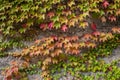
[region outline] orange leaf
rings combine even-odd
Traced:
[[[113,34],[114,33],[120,33],[120,28],[114,27],[112,29]]]
[[[48,76],[49,72],[47,71],[43,71],[41,75],[43,77],[44,77]]]
[[[72,47],[72,44],[70,42],[66,44],[65,43],[64,48],[68,48]]]
[[[66,16],[71,15],[71,11],[69,10],[65,10],[61,12],[63,13],[62,14]]]
[[[63,44],[64,43],[56,42],[56,44],[55,44],[57,48],[62,48]]]
[[[117,17],[119,14],[120,16],[120,10],[119,8],[116,12]]]
[[[98,31],[96,31],[92,33],[94,36],[100,36],[100,32]]]
[[[73,36],[69,39],[71,39],[71,41],[75,41],[79,39],[79,37],[77,36]]]
[[[88,40],[92,38],[92,35],[90,34],[86,34],[82,37],[86,40]]]
[[[54,50],[55,46],[54,44],[51,44],[46,47],[47,48],[50,50]]]
[[[75,25],[75,23],[74,19],[72,19],[68,21],[68,24],[70,27]]]
[[[56,14],[53,12],[48,12],[47,16],[51,18],[52,17]]]
[[[76,49],[80,48],[79,47],[79,43],[72,43],[72,47],[74,47]]]
[[[106,22],[106,18],[103,16],[102,18],[101,16],[101,21],[104,22]]]
[[[78,49],[73,49],[75,48],[71,49],[71,53],[74,54],[78,55],[76,54],[80,53],[80,50]]]
[[[96,46],[95,43],[87,42],[86,41],[86,45],[89,49],[90,47],[93,48]]]

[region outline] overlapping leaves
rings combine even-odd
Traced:
[[[41,70],[42,68],[42,77],[45,77],[50,78],[49,75],[49,69],[50,65],[59,63],[61,61],[65,61],[67,60],[67,56],[65,55],[79,55],[80,53],[83,48],[94,48],[96,47],[96,43],[99,41],[99,42],[103,42],[109,39],[110,39],[115,37],[111,34],[113,33],[105,33],[97,31],[91,34],[86,34],[81,37],[75,36],[53,36],[45,38],[39,39],[41,40],[36,40],[34,45],[28,48],[23,49],[21,53],[18,53],[16,52],[11,55],[22,58],[26,61],[24,62],[28,62],[28,63],[32,61],[32,58],[38,57],[39,59],[42,63]]]
[[[89,0],[91,1],[83,0],[78,1],[74,0],[67,1],[61,0],[50,0],[52,1],[46,0],[36,1],[32,0],[10,1],[6,1],[6,0],[0,2],[1,6],[0,4],[0,28],[2,31],[2,33],[7,35],[14,36],[9,34],[22,33],[26,31],[26,30],[35,25],[40,26],[40,28],[45,30],[48,29],[60,29],[64,31],[65,32],[68,28],[66,27],[69,27],[77,25],[84,28],[87,26],[88,26],[88,22],[86,22],[86,17],[89,17],[91,12],[95,15],[100,14],[96,17],[103,17],[101,18],[105,23],[106,19],[113,21],[116,21],[116,16],[119,16],[120,14],[120,10],[119,0],[109,1],[111,0],[96,0],[98,1]],[[104,16],[104,20],[103,18]]]

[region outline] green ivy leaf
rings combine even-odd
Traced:
[[[54,27],[57,29],[59,29],[61,26],[59,22],[55,22]]]

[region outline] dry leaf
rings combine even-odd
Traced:
[[[106,22],[106,18],[103,16],[102,18],[101,16],[101,21],[104,22]]]

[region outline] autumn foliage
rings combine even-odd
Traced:
[[[35,61],[42,61],[42,67],[41,65],[42,73],[41,77],[45,77],[49,78],[49,69],[52,64],[56,64],[62,61],[67,61],[67,55],[74,55],[72,56],[78,55],[80,54],[82,50],[86,48],[89,49],[97,47],[97,45],[96,43],[100,42],[104,42],[113,38],[114,38],[114,33],[120,33],[120,28],[113,28],[111,32],[107,33],[96,31],[92,33],[86,34],[85,34],[82,36],[53,36],[40,39],[35,41],[33,46],[23,49],[20,53],[16,52],[12,53],[11,55],[15,57],[19,57],[25,61],[22,62],[18,61],[14,61],[12,62],[12,66],[9,68],[7,68],[5,73],[7,73],[6,76],[6,80],[8,80],[13,77],[13,73],[14,74],[14,78],[18,78],[16,77],[20,76],[19,70],[21,67],[24,68],[28,67],[31,64],[29,64],[33,59],[37,57],[39,59]]]
[[[47,29],[51,30],[52,29],[60,29],[64,32],[67,31],[68,28],[73,27],[76,25],[79,27],[85,28],[88,24],[92,24],[87,22],[87,18],[93,17],[92,14],[93,14],[99,18],[104,22],[107,20],[114,21],[118,20],[117,19],[116,17],[120,15],[120,4],[119,6],[120,1],[118,0],[88,0],[90,1],[84,0],[50,0],[52,1],[46,0],[39,0],[41,1],[33,0],[26,0],[16,1],[12,0],[14,1],[0,1],[0,21],[2,21],[0,24],[0,31],[5,35],[14,36],[14,35],[19,33],[23,33],[28,30],[35,27],[36,26],[41,29],[43,30],[47,30]]]
[[[36,57],[37,58],[36,62],[41,61],[42,63],[41,70],[42,68],[42,77],[46,77],[52,80],[49,75],[49,69],[51,65],[56,64],[57,64],[62,61],[67,61],[67,57],[68,55],[79,56],[84,49],[87,50],[94,48],[95,48],[101,43],[114,38],[114,34],[116,33],[120,33],[120,28],[116,26],[111,29],[111,31],[107,32],[101,32],[97,30],[97,26],[95,22],[90,22],[86,19],[90,19],[95,18],[102,20],[100,21],[105,23],[105,22],[109,21],[114,22],[116,21],[120,14],[120,0],[22,0],[18,1],[14,0],[2,0],[4,1],[0,1],[0,34],[4,36],[5,38],[9,37],[14,38],[16,37],[16,34],[23,36],[27,31],[32,30],[39,30],[43,31],[56,30],[61,30],[62,32],[66,32],[72,27],[86,28],[88,25],[92,29],[92,33],[88,33],[84,34],[81,36],[65,36],[51,35],[51,36],[36,40],[35,41],[33,45],[29,47],[25,47],[21,52],[16,52],[8,54],[10,55],[19,58],[19,60],[23,60],[21,61],[23,62],[15,61],[12,62],[10,67],[6,69],[4,74],[6,80],[11,80],[12,78],[19,79],[21,76],[20,69],[29,67],[31,61],[32,63]],[[33,33],[29,33],[30,36]]]

